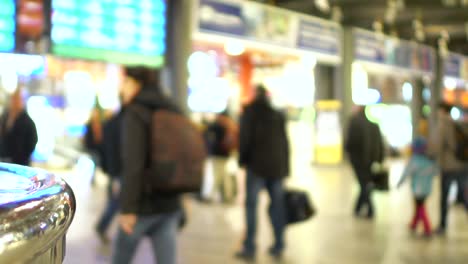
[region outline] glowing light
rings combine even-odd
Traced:
[[[18,84],[18,76],[13,70],[5,68],[0,70],[0,82],[1,80],[0,86],[9,94],[11,94],[16,91]]]
[[[357,63],[353,63],[352,66],[352,98],[354,103],[358,105],[365,105],[369,103],[365,100],[368,88],[368,74],[367,72],[361,64]]]
[[[410,102],[412,100],[413,96],[413,87],[411,83],[407,82],[406,81],[403,85],[402,90],[403,98],[406,102]]]
[[[451,117],[455,120],[459,120],[460,119],[462,114],[460,109],[455,107],[453,107],[450,112]]]
[[[456,79],[448,77],[445,77],[444,80],[444,85],[446,89],[451,90],[455,90],[457,86],[457,82]]]
[[[189,73],[193,78],[193,76],[198,77],[214,77],[218,75],[219,71],[218,67],[214,58],[206,53],[198,51],[193,53],[189,58],[187,64]]]
[[[229,41],[225,44],[224,48],[226,53],[231,56],[238,56],[244,53],[245,51],[245,47],[241,42],[237,41]]]
[[[429,101],[431,97],[431,90],[429,88],[425,88],[423,91],[423,98],[425,101]]]

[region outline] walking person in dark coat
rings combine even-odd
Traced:
[[[358,106],[350,121],[347,134],[347,139],[345,147],[349,155],[350,161],[360,186],[360,193],[356,203],[354,212],[356,216],[359,216],[363,208],[367,207],[367,211],[366,216],[372,219],[375,213],[371,195],[372,191],[371,186],[372,171],[371,170],[372,164],[375,162],[382,163],[384,156],[384,150],[383,141],[379,127],[367,119],[364,106]]]
[[[166,264],[176,264],[177,232],[181,216],[181,198],[179,194],[159,192],[147,189],[151,186],[151,179],[146,171],[149,167],[150,147],[151,120],[152,112],[158,109],[173,109],[173,103],[163,95],[158,79],[158,72],[144,67],[126,67],[123,85],[123,96],[130,98],[124,114],[122,124],[121,158],[122,162],[122,181],[120,199],[119,231],[112,260],[114,264],[124,264],[131,263],[134,254],[140,241],[146,236],[150,237],[157,263]],[[145,110],[143,115],[141,110]]]
[[[440,223],[437,231],[439,235],[444,235],[447,229],[449,204],[448,200],[450,189],[452,182],[457,182],[459,186],[465,186],[465,182],[466,164],[458,159],[455,154],[457,146],[455,134],[455,121],[451,118],[450,113],[452,106],[445,103],[440,103],[438,107],[438,121],[437,138],[435,146],[436,150],[438,164],[441,171],[441,189],[440,212]],[[467,201],[463,202],[468,210],[468,205]]]
[[[256,248],[257,214],[258,194],[265,187],[269,194],[271,202],[269,210],[269,215],[274,229],[275,243],[270,249],[269,253],[274,257],[281,257],[285,247],[284,238],[284,232],[286,220],[285,215],[284,193],[283,180],[289,173],[289,144],[287,136],[285,117],[279,112],[273,109],[267,97],[265,87],[259,86],[256,91],[256,97],[253,103],[247,106],[241,118],[240,128],[239,159],[239,163],[241,167],[245,167],[247,171],[246,195],[246,220],[247,228],[246,237],[241,251],[236,254],[236,257],[247,260],[251,260],[255,258]]]
[[[106,207],[100,219],[96,228],[97,233],[103,244],[108,244],[110,241],[106,233],[109,226],[118,210],[119,206],[120,180],[122,172],[121,147],[121,138],[122,122],[124,114],[125,106],[128,102],[124,101],[121,110],[108,120],[105,123],[103,127],[103,140],[102,144],[104,164],[107,165],[103,167],[104,171],[109,176],[108,193],[108,198]]]
[[[38,138],[35,124],[28,114],[25,109],[21,91],[19,88],[11,97],[10,106],[2,116],[0,120],[0,160],[7,162],[26,166],[30,165],[30,159],[33,152],[38,141]]]

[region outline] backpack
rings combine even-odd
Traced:
[[[455,157],[460,161],[468,161],[468,136],[464,129],[461,125],[457,124],[455,124],[455,136],[456,142]]]
[[[237,126],[232,120],[227,117],[220,118],[220,122],[224,129],[224,136],[221,143],[222,148],[228,153],[230,153],[233,151],[237,150],[238,146],[238,139],[239,135]]]
[[[144,188],[150,192],[171,193],[197,192],[201,190],[204,171],[204,163],[207,155],[202,134],[196,126],[184,115],[175,111],[160,109],[151,112],[149,139],[150,146],[148,156],[148,166],[145,173],[148,180],[148,185]]]

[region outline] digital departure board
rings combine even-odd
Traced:
[[[15,27],[16,29],[15,20],[15,15],[16,11],[15,4],[15,0],[0,0],[0,52],[13,52],[15,48]]]
[[[157,67],[161,66],[164,62],[166,27],[166,0],[52,0],[52,27],[51,31],[52,53],[61,56],[105,61],[130,65],[135,64]]]

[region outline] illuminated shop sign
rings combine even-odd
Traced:
[[[248,1],[244,1],[200,0],[198,12],[198,28],[199,32],[238,38],[245,40],[274,45],[286,48],[305,50],[333,56],[339,56],[341,51],[341,27],[336,23],[309,16],[302,15],[282,9]]]
[[[434,73],[436,56],[435,51],[433,48],[412,42],[406,41],[376,33],[360,29],[354,29],[353,33],[354,41],[354,55],[356,60],[386,65],[415,71],[419,72]]]
[[[166,27],[166,4],[164,0],[104,0],[100,1],[86,0],[52,0],[52,29],[51,33],[52,45],[52,54],[71,57],[105,61],[126,64],[144,64],[150,66],[161,66],[164,62]]]

